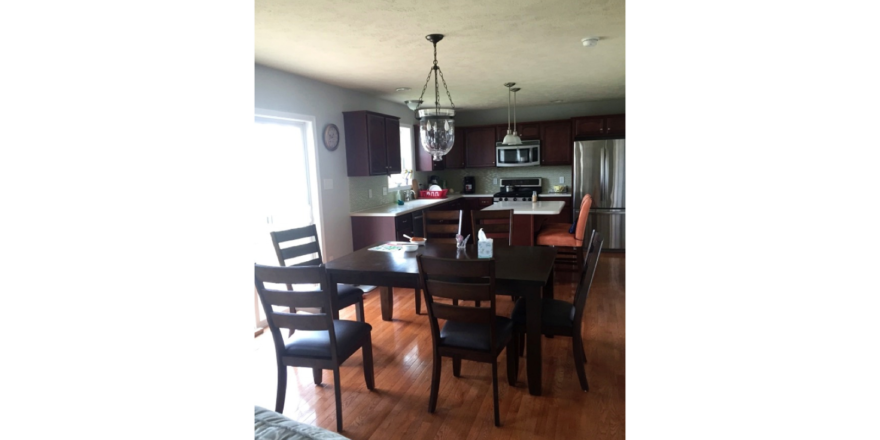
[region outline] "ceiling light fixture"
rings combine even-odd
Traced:
[[[550,101],[550,103],[562,103],[565,101],[563,100],[554,100]]]
[[[403,102],[412,110],[416,110],[421,103],[422,105],[423,101],[421,100],[408,100]]]
[[[454,123],[455,107],[441,70],[438,65],[436,45],[445,36],[441,34],[431,34],[424,37],[434,45],[434,61],[428,75],[420,97],[418,101],[406,101],[407,105],[413,108],[410,103],[415,102],[416,109],[421,102],[433,72],[434,78],[435,103],[434,108],[419,109],[417,114],[420,119],[420,139],[423,148],[432,155],[433,161],[439,161],[451,150],[454,143]],[[438,73],[452,108],[441,108],[439,101],[439,92]]]
[[[586,37],[581,40],[584,47],[592,47],[597,45],[599,41],[600,37]]]
[[[503,140],[502,143],[506,145],[521,145],[522,142],[515,129],[515,109],[514,112],[514,129],[511,133],[510,116],[510,109],[511,101],[510,96],[512,89],[510,88],[516,84],[511,82],[509,83],[505,83],[504,86],[508,88],[508,127],[506,135]],[[519,88],[516,89],[518,92]]]
[[[412,89],[408,87],[400,87],[395,89],[396,92],[408,91]]]

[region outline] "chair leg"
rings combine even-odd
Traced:
[[[460,377],[461,375],[461,358],[453,358],[453,373],[454,377]]]
[[[319,368],[313,368],[313,374],[314,384],[319,386],[322,382],[322,376],[323,370]]]
[[[522,357],[524,356],[526,343],[526,336],[525,332],[518,332],[519,343],[518,344],[519,356]]]
[[[283,410],[285,402],[286,393],[287,371],[287,367],[279,361],[278,363],[278,371],[277,386],[276,401],[275,412],[279,413],[279,414],[283,413]]]
[[[578,338],[573,337],[572,341],[573,361],[574,359],[575,368],[581,387],[584,392],[588,392],[589,388],[584,369],[584,364],[585,358],[583,355],[582,346]],[[581,349],[578,348],[579,345]]]
[[[479,301],[475,301],[475,307],[479,307],[481,306],[481,302]]]
[[[421,293],[419,288],[415,288],[415,309],[416,315],[420,315],[421,303]]]
[[[497,371],[497,359],[492,361],[492,371],[493,391],[494,413],[494,421],[496,427],[500,427],[499,400],[498,384]]]
[[[436,347],[433,360],[433,366],[432,377],[429,401],[429,412],[434,414],[436,407],[439,389],[439,385],[441,370],[441,357],[436,352]]]
[[[341,392],[340,373],[338,366],[333,369],[334,373],[334,379],[335,399],[337,426],[337,432],[342,432],[343,421],[342,410],[341,396]]]
[[[364,305],[363,298],[361,301],[355,304],[356,310],[356,317],[357,321],[361,322],[365,322],[364,313]]]
[[[371,335],[368,335],[367,339],[362,347],[362,351],[364,374],[366,385],[369,391],[375,389],[373,363],[371,339]]]
[[[518,345],[519,339],[517,335],[513,335],[508,343],[507,350],[507,371],[508,383],[511,387],[515,385],[518,377],[519,352]]]

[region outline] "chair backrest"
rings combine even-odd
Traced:
[[[456,243],[455,237],[459,230],[459,226],[462,216],[462,210],[456,211],[426,211],[423,215],[423,230],[426,238],[430,239],[431,243]]]
[[[493,245],[510,246],[511,241],[513,214],[513,210],[496,210],[492,211],[478,210],[471,211],[473,239],[476,243],[478,231],[482,228],[488,239],[493,238]]]
[[[292,259],[300,257],[317,255],[316,257],[294,263],[292,266],[315,266],[323,263],[320,247],[317,234],[316,226],[314,224],[303,227],[282,231],[270,232],[273,244],[280,266],[287,266],[286,261]],[[293,241],[301,241],[303,242],[290,247],[283,248],[279,245]],[[313,237],[313,241],[306,240]]]
[[[575,329],[579,331],[583,316],[585,305],[597,267],[601,250],[603,244],[603,240],[600,233],[594,230],[592,234],[584,268],[581,272],[580,276],[580,280],[575,297],[575,314],[574,319]]]
[[[450,321],[490,325],[491,330],[491,346],[495,347],[496,337],[494,324],[496,317],[495,274],[495,259],[462,260],[438,258],[421,255],[417,257],[421,284],[425,297],[431,329],[435,344],[439,341],[439,331],[438,318]],[[473,307],[435,301],[439,298],[454,300],[476,301],[488,304],[488,307]]]
[[[575,232],[575,240],[578,245],[582,245],[585,237],[586,226],[592,201],[591,195],[588,194],[583,197],[581,204]]]
[[[276,354],[284,351],[284,342],[280,330],[284,328],[293,330],[314,331],[329,331],[333,356],[335,356],[336,338],[331,314],[325,313],[308,314],[274,311],[273,306],[288,307],[292,310],[303,308],[322,308],[326,311],[331,309],[330,299],[327,293],[325,269],[323,265],[298,267],[278,267],[255,264],[255,286],[264,310],[269,328],[275,344]],[[272,283],[292,285],[319,285],[320,290],[314,291],[279,290],[265,287],[264,283]]]

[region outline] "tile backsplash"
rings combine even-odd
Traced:
[[[572,170],[571,166],[537,166],[533,167],[483,168],[438,171],[434,172],[415,172],[415,178],[422,184],[426,184],[429,176],[436,175],[446,180],[447,187],[452,189],[459,194],[463,191],[464,176],[475,176],[475,192],[479,194],[491,194],[499,191],[499,183],[493,183],[493,179],[508,178],[537,177],[542,178],[542,193],[549,192],[553,185],[558,185],[560,176],[564,178],[564,185],[571,187]],[[395,192],[390,192],[386,195],[382,195],[382,190],[388,186],[388,180],[386,176],[373,176],[369,177],[349,177],[350,211],[359,211],[393,203],[397,200]],[[369,190],[372,190],[372,198],[369,197]]]
[[[479,194],[486,193],[491,194],[499,191],[500,183],[493,183],[493,179],[509,178],[538,177],[542,178],[542,193],[549,192],[552,186],[562,184],[571,187],[572,166],[536,166],[532,167],[483,168],[447,170],[424,174],[437,175],[441,178],[446,180],[447,187],[454,189],[456,193],[462,193],[465,176],[475,176],[475,192]],[[564,183],[559,183],[559,177],[564,177]]]

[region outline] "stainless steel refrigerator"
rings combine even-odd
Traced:
[[[620,139],[580,141],[574,143],[573,166],[573,221],[577,221],[580,211],[580,203],[585,194],[591,194],[592,200],[587,226],[587,238],[592,228],[601,233],[604,240],[603,249],[625,249],[625,140]]]

